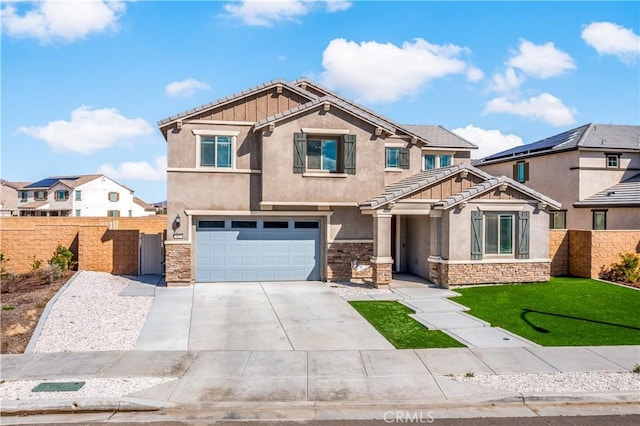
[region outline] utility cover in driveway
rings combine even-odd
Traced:
[[[196,282],[314,280],[320,280],[320,227],[318,221],[277,219],[269,220],[259,220],[244,218],[236,220],[199,220],[196,235]]]

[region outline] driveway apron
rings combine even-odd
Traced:
[[[393,349],[392,345],[382,336],[343,299],[321,282],[297,281],[288,282],[199,283],[191,288],[192,298],[187,289],[168,289],[158,292],[135,350],[364,350]]]

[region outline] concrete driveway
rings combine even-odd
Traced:
[[[364,350],[393,349],[392,345],[381,335],[344,300],[322,282],[297,281],[290,282],[202,283],[183,288],[157,288],[154,302],[135,349],[140,350]]]

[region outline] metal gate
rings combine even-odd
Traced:
[[[140,236],[140,275],[161,275],[162,273],[163,250],[162,245],[162,234],[146,234],[142,233]]]

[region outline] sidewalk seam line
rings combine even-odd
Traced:
[[[418,354],[414,348],[413,350],[414,354],[424,366],[428,372],[432,377],[433,380],[444,399],[447,401],[449,400],[436,379],[435,375],[431,372],[429,368],[422,358]]]
[[[263,282],[260,281],[259,283],[262,290],[274,313],[279,323],[281,328],[287,339],[293,351],[297,350],[296,349],[292,343],[290,338],[281,320],[278,315],[278,314],[269,297],[263,285]]]
[[[524,349],[526,350],[537,358],[539,359],[550,366],[555,370],[560,373],[565,373],[565,372],[561,370],[554,365],[542,358],[530,350],[532,348],[529,348],[525,347]],[[537,373],[535,374],[539,374],[541,373]]]

